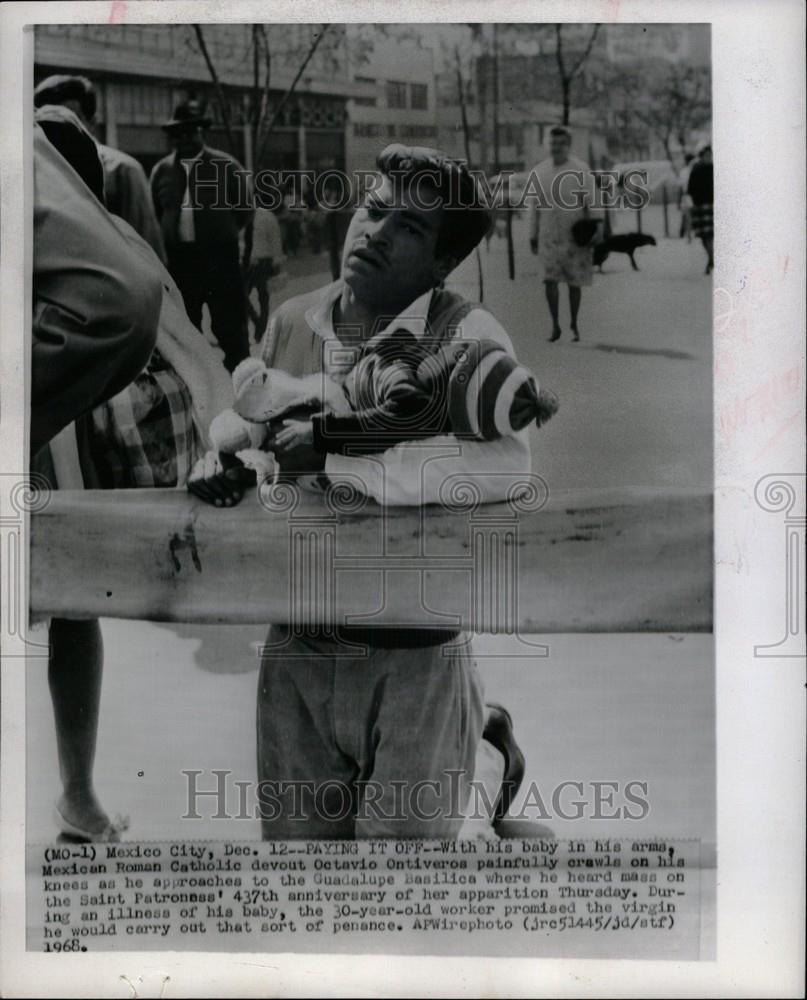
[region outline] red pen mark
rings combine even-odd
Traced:
[[[125,20],[126,12],[126,3],[122,0],[113,0],[108,19],[108,23],[120,23]]]
[[[764,453],[778,437],[779,433],[791,426],[795,418],[792,414],[792,400],[794,396],[801,399],[803,395],[801,370],[799,365],[776,373],[754,387],[752,391],[743,397],[736,397],[717,411],[717,430],[727,446],[731,445],[737,436],[751,428],[769,421],[773,422],[775,431],[764,447]]]
[[[751,462],[756,462],[770,451],[770,450],[784,435],[788,431],[795,425],[798,427],[803,425],[804,415],[803,411],[800,407],[790,418],[783,421],[775,432],[762,447],[753,458]]]

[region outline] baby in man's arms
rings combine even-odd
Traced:
[[[312,446],[318,453],[369,454],[382,452],[397,444],[450,433],[461,439],[489,441],[517,433],[533,421],[540,427],[558,411],[557,397],[539,386],[534,376],[493,340],[449,340],[437,349],[402,329],[376,335],[359,348],[340,351],[341,363],[324,372],[297,379],[256,359],[246,359],[233,371],[234,410],[219,415],[210,427],[214,445],[220,452],[233,453],[262,476],[273,473],[274,464],[268,452],[282,453],[300,444]],[[244,421],[248,422],[251,448],[242,450],[244,443]]]

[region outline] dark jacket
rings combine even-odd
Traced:
[[[704,162],[696,159],[690,171],[687,193],[691,196],[694,206],[699,206],[713,203],[714,199],[713,178],[713,164]]]
[[[41,127],[34,125],[33,302],[31,400],[31,450],[33,454],[73,420],[124,389],[146,365],[155,343],[163,290],[159,271],[144,268],[142,256],[130,247],[101,203],[45,136]]]
[[[247,172],[233,157],[222,151],[205,146],[198,161],[193,162],[190,171],[190,202],[194,209],[195,246],[210,246],[224,244],[237,244],[240,230],[246,225],[253,213]],[[185,195],[187,179],[185,168],[172,152],[154,166],[150,180],[153,202],[167,252],[180,245],[178,230],[180,211]]]
[[[155,216],[148,180],[140,163],[132,157],[114,148],[99,143],[98,151],[104,172],[105,199],[108,210],[128,222],[135,230],[154,250],[161,260],[166,261],[160,227]]]

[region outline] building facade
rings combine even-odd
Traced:
[[[680,157],[683,146],[692,145],[710,130],[710,33],[708,24],[600,25],[595,34],[592,24],[550,24],[454,25],[456,42],[444,48],[465,55],[460,62],[469,135],[469,160],[490,174],[500,170],[521,171],[547,155],[547,136],[550,128],[564,119],[563,96],[559,62],[570,75],[568,125],[573,135],[573,152],[599,169],[626,159],[663,159],[669,154]],[[443,59],[437,75],[439,144],[459,157],[467,155],[459,98],[457,57]],[[662,137],[668,114],[673,136],[665,143]],[[684,114],[689,97],[693,105],[691,116]]]
[[[97,135],[100,140],[134,155],[148,169],[170,149],[161,125],[171,117],[176,104],[192,95],[206,103],[213,125],[208,134],[208,144],[231,151],[244,165],[274,169],[312,169],[345,168],[347,105],[352,98],[365,98],[376,89],[352,79],[343,26],[331,25],[289,99],[283,102],[320,26],[299,24],[263,25],[258,51],[259,91],[255,89],[255,26],[248,24],[208,24],[203,27],[205,44],[220,82],[230,126],[228,136],[221,104],[192,25],[64,25],[48,24],[35,28],[34,70],[35,84],[53,73],[81,74],[91,79],[98,89]],[[267,120],[279,112],[259,164],[253,164],[255,154],[249,122],[252,107],[261,99],[266,58],[263,38],[268,43],[271,70]]]
[[[378,151],[389,143],[398,142],[409,145],[434,146],[438,145],[437,99],[433,52],[412,40],[382,36],[374,38],[372,45],[354,65],[353,83],[369,88],[369,92],[349,99],[346,135],[346,165],[349,172],[373,169]]]

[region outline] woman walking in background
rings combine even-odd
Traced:
[[[692,201],[692,229],[695,235],[700,238],[707,253],[707,263],[705,274],[711,274],[714,265],[713,248],[713,177],[712,146],[707,143],[698,147],[697,158],[692,165],[689,177],[687,192]]]

